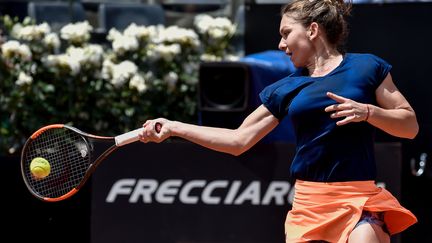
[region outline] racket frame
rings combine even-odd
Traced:
[[[100,136],[84,132],[72,126],[61,124],[52,124],[43,127],[34,132],[26,141],[21,152],[21,172],[26,186],[33,196],[43,201],[50,202],[55,202],[65,200],[75,194],[81,189],[100,163],[119,147],[139,140],[139,135],[145,128],[139,128],[129,132],[116,136],[117,137]],[[98,141],[108,141],[113,142],[113,145],[104,150],[94,161],[89,161],[91,162],[77,186],[61,196],[53,198],[45,197],[34,191],[30,183],[28,182],[27,175],[31,171],[25,171],[25,161],[27,149],[31,143],[41,135],[51,129],[68,129],[81,136],[87,145],[87,146],[91,148],[89,156],[92,154],[93,148],[87,139],[92,139]],[[157,122],[154,128],[158,134],[161,130],[163,124]]]
[[[43,201],[50,202],[55,202],[64,200],[70,197],[78,192],[86,182],[91,175],[95,170],[98,165],[111,153],[119,147],[115,143],[115,137],[99,136],[95,135],[84,132],[74,127],[63,124],[52,124],[43,127],[39,129],[31,135],[25,144],[22,150],[21,155],[21,172],[26,186],[29,190],[33,196]],[[32,172],[25,171],[25,156],[27,151],[26,149],[37,137],[51,129],[64,129],[64,128],[68,129],[80,135],[87,144],[89,138],[94,140],[105,141],[112,141],[113,145],[109,147],[102,153],[93,161],[89,161],[91,162],[85,173],[83,177],[77,186],[61,196],[53,198],[41,196],[41,195],[33,190],[31,185],[27,179],[27,174]],[[90,150],[90,154],[92,153]]]

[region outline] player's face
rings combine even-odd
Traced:
[[[304,26],[296,21],[291,17],[285,14],[281,19],[279,32],[280,30],[281,39],[279,43],[279,49],[283,51],[290,56],[293,63],[296,67],[306,67],[308,63],[308,60],[311,55],[313,48],[312,43],[309,38],[308,31]]]

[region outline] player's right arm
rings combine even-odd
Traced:
[[[239,155],[248,150],[278,125],[279,121],[268,110],[265,106],[261,105],[247,117],[237,129],[230,129],[195,125],[176,121],[172,121],[162,118],[146,121],[143,126],[145,129],[140,135],[140,140],[144,142],[161,142],[171,136],[179,137],[216,151],[227,153],[235,155]],[[155,131],[154,127],[156,123],[161,123],[162,127],[159,133]]]

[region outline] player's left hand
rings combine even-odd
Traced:
[[[332,99],[338,103],[326,107],[324,111],[331,113],[330,116],[332,118],[339,118],[343,117],[345,118],[336,122],[338,126],[347,124],[351,122],[360,122],[368,120],[368,105],[362,103],[356,102],[352,100],[335,94],[331,92],[327,92],[327,96]]]

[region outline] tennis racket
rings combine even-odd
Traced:
[[[42,201],[53,202],[61,201],[69,198],[80,190],[99,164],[118,148],[139,140],[138,134],[145,128],[141,128],[113,137],[98,136],[86,133],[74,127],[62,124],[53,124],[41,128],[35,132],[29,137],[24,146],[21,155],[21,170],[24,181],[31,194]],[[42,178],[35,175],[30,166],[34,158],[42,158],[49,163],[49,174]],[[160,122],[155,124],[155,131],[160,132],[161,126]],[[98,144],[98,149],[94,149],[96,141]]]

